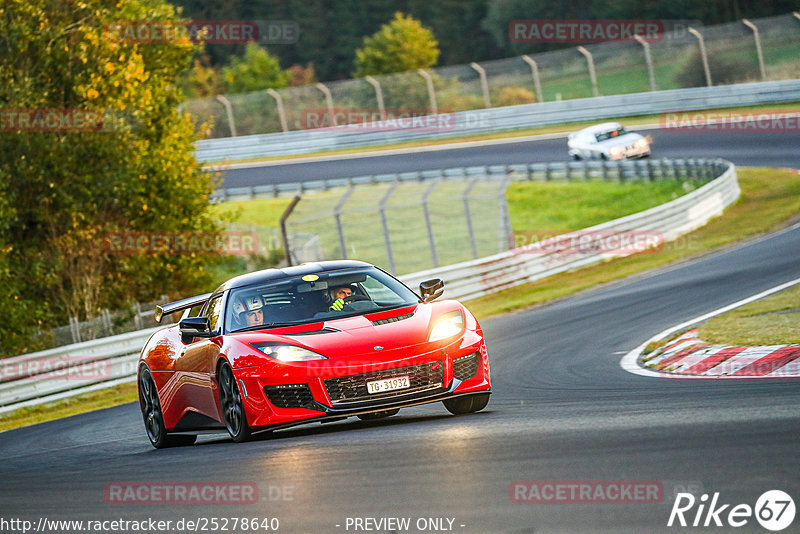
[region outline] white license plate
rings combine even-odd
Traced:
[[[410,387],[409,376],[401,376],[392,378],[368,382],[367,385],[368,393],[372,394],[375,393],[379,393],[396,390],[405,389]]]

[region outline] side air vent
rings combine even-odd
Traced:
[[[280,385],[266,386],[264,390],[270,403],[279,408],[295,408],[320,409],[315,402],[308,384],[292,384],[290,385]]]
[[[475,376],[478,370],[479,358],[479,352],[475,352],[470,354],[453,360],[454,374],[455,378],[462,381],[469,379]]]
[[[292,336],[315,335],[319,334],[332,333],[340,332],[340,330],[335,329],[326,327],[322,329],[309,331],[297,332],[289,334],[283,334],[285,335]]]

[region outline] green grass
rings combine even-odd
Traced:
[[[709,320],[700,327],[700,338],[704,341],[718,344],[741,345],[759,345],[800,344],[800,285],[795,285],[776,294],[733,310]]]

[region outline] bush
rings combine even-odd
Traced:
[[[536,102],[535,96],[533,92],[521,86],[508,86],[492,92],[492,104],[497,107],[527,104]]]

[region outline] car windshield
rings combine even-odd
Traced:
[[[229,332],[241,331],[329,320],[379,311],[385,309],[400,307],[418,302],[418,297],[400,282],[374,266],[316,273],[238,288],[230,291],[225,314],[225,329]]]
[[[611,130],[598,133],[595,134],[595,139],[596,137],[597,142],[600,142],[625,135],[627,132],[623,127],[619,127],[619,128]]]

